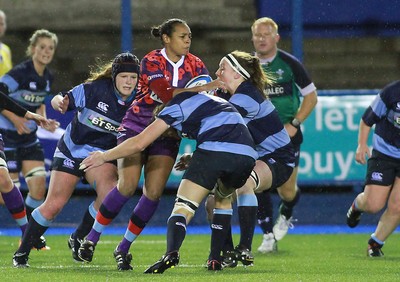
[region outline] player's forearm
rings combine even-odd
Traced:
[[[369,132],[370,134],[371,127],[366,124],[362,119],[360,122],[359,128],[358,141],[359,146],[360,145],[367,144],[368,140]]]
[[[4,110],[0,113],[8,119],[13,123],[15,123],[16,119],[18,116],[12,112],[8,110]],[[24,117],[25,113],[24,115],[21,117]]]
[[[27,111],[27,110],[18,104],[11,98],[7,95],[1,92],[0,93],[0,109],[2,109],[10,111],[21,117],[24,117]],[[5,115],[8,118],[6,115],[7,113],[7,111],[1,111],[1,113]]]
[[[315,91],[304,97],[298,112],[297,111],[296,118],[298,119],[302,122],[304,122],[314,109],[318,101],[318,99],[316,91]]]
[[[144,149],[138,144],[137,139],[138,141],[137,136],[128,139],[123,142],[117,146],[111,149],[104,152],[103,156],[103,160],[106,162],[114,160],[121,158],[127,157],[134,154],[142,151]]]

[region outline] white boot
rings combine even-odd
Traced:
[[[277,250],[277,242],[275,238],[273,233],[268,233],[263,235],[263,240],[261,244],[258,248],[258,252],[266,254],[267,253],[276,252]]]

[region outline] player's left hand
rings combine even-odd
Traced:
[[[290,138],[291,138],[296,135],[296,134],[299,129],[295,127],[289,123],[288,123],[284,125],[285,128]]]
[[[60,126],[60,123],[57,121],[53,119],[49,119],[47,120],[48,122],[44,124],[44,127],[42,124],[42,127],[48,131],[53,132]]]
[[[104,153],[100,151],[96,151],[94,152],[90,152],[88,157],[85,158],[81,163],[79,169],[84,171],[85,172],[92,168],[97,167],[105,163],[104,157]]]

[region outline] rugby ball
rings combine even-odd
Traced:
[[[201,86],[211,82],[212,80],[212,79],[209,75],[205,75],[203,74],[204,75],[200,75],[193,78],[186,84],[185,88],[193,88],[191,87]],[[206,94],[213,95],[214,91],[203,91],[198,93],[202,94]]]

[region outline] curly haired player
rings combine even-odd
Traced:
[[[76,110],[75,116],[60,139],[54,154],[48,194],[44,203],[34,210],[30,219],[21,244],[13,258],[14,267],[29,267],[28,259],[32,243],[44,233],[58,214],[69,200],[77,184],[83,177],[91,186],[96,188],[97,197],[94,203],[90,205],[84,216],[83,220],[75,232],[71,236],[68,242],[72,250],[72,255],[75,260],[81,261],[77,255],[77,251],[83,238],[88,234],[100,205],[105,196],[116,183],[118,178],[116,162],[109,162],[89,172],[85,173],[79,170],[79,163],[93,151],[110,149],[116,145],[117,130],[124,115],[135,95],[135,91],[139,75],[139,60],[132,53],[123,53],[116,56],[113,61],[100,66],[98,70],[93,71],[87,81],[66,92],[55,96],[51,102],[53,108],[63,114],[68,110]]]

